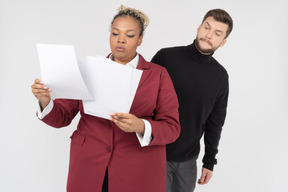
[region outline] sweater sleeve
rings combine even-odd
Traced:
[[[203,163],[203,167],[212,171],[213,171],[214,165],[217,164],[216,154],[218,153],[218,147],[221,134],[222,130],[222,127],[224,124],[226,116],[226,111],[228,99],[229,87],[228,79],[228,75],[226,75],[224,80],[220,91],[212,110],[205,124],[204,142],[205,146],[205,154],[202,161]]]

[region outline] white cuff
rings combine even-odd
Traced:
[[[138,139],[141,146],[142,147],[148,146],[150,143],[152,139],[152,128],[150,122],[146,120],[142,119],[145,125],[144,137],[142,134],[138,133],[136,133],[136,135]]]
[[[38,101],[37,111],[37,115],[39,119],[43,119],[44,117],[50,113],[54,105],[54,103],[52,99],[51,99],[49,103],[43,110],[44,111],[41,111],[41,107],[39,102]]]

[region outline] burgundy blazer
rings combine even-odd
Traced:
[[[118,128],[112,121],[105,119],[85,114],[81,100],[56,99],[52,110],[42,121],[56,128],[68,126],[79,111],[81,115],[77,128],[71,137],[70,161],[67,188],[67,192],[101,192],[104,176],[107,167],[108,169],[108,184],[109,192],[166,192],[166,156],[165,145],[175,141],[178,137],[180,133],[180,129],[178,109],[178,100],[171,80],[165,68],[155,64],[145,61],[143,57],[139,54],[139,63],[137,69],[143,70],[142,76],[133,102],[129,112],[140,118],[148,120],[151,124],[152,128],[152,140],[148,147],[141,147],[139,142],[135,133],[127,133]]]

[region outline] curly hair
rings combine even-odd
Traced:
[[[140,35],[138,36],[142,36],[144,31],[149,24],[149,19],[148,17],[143,11],[137,10],[133,8],[127,7],[123,5],[121,5],[120,8],[116,9],[118,10],[118,12],[114,17],[111,23],[112,25],[116,18],[117,18],[121,16],[130,16],[134,18],[139,22],[140,30]]]

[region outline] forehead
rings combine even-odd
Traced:
[[[208,17],[203,21],[202,25],[209,25],[210,27],[220,31],[226,32],[228,28],[228,24],[227,24],[217,21],[212,17]]]
[[[121,16],[117,17],[114,21],[112,25],[112,29],[115,28],[113,29],[126,30],[139,30],[139,24],[138,20],[137,20],[134,18],[130,16]]]

